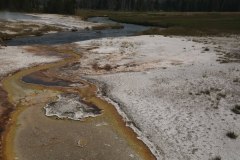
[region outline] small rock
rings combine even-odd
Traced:
[[[77,146],[82,148],[86,146],[87,144],[86,140],[83,140],[81,139],[77,142]]]
[[[77,32],[79,30],[77,28],[73,28],[72,27],[71,32]]]

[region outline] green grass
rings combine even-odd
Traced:
[[[162,30],[156,29],[152,29],[147,33],[150,34],[175,35],[185,35],[198,36],[215,35],[238,34],[240,33],[240,13],[226,13],[228,12],[223,13],[213,12],[209,13],[205,12],[149,12],[119,12],[109,11],[83,10],[79,10],[75,13],[85,19],[95,16],[107,16],[111,19],[120,22],[128,23],[137,24],[156,27],[161,27],[166,29]]]

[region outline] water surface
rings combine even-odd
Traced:
[[[25,14],[26,13],[13,12],[3,11],[1,12],[0,13],[0,20],[16,21],[30,20],[34,20],[39,19],[39,17]]]
[[[7,42],[7,45],[11,46],[32,45],[37,44],[44,45],[48,45],[63,44],[70,43],[87,40],[102,38],[109,37],[114,37],[129,36],[134,35],[139,32],[146,30],[148,27],[137,25],[121,23],[118,24],[120,24],[124,26],[124,28],[120,29],[108,29],[99,31],[91,30],[81,30],[77,32],[74,32],[68,31],[56,33],[43,35],[38,37],[34,36],[29,37],[22,37],[16,38]],[[25,20],[23,21],[39,18],[39,17],[32,16],[22,13],[4,12],[0,12],[0,19],[5,20]],[[111,20],[107,17],[96,17],[92,18],[89,18],[89,22],[99,23],[103,23],[107,24],[111,23],[117,23]]]

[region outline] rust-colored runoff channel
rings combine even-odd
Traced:
[[[22,80],[23,77],[30,75],[34,76],[42,80],[42,81],[47,80],[56,80],[56,77],[51,77],[51,69],[55,69],[53,70],[56,71],[56,69],[71,63],[77,62],[81,58],[80,54],[74,51],[74,46],[65,46],[61,46],[45,47],[50,51],[57,53],[57,55],[65,58],[57,62],[37,66],[21,70],[13,75],[6,77],[3,81],[3,88],[8,94],[8,101],[12,104],[17,108],[11,115],[11,120],[4,133],[4,142],[3,140],[4,148],[4,160],[12,160],[16,158],[15,145],[14,140],[15,142],[16,133],[18,129],[18,119],[21,114],[34,103],[28,102],[40,95],[38,94],[46,94],[46,92],[52,92],[54,96],[61,93],[72,93],[77,94],[88,104],[96,105],[99,109],[103,110],[103,114],[101,114],[99,119],[103,119],[108,122],[113,130],[124,139],[126,140],[128,144],[138,155],[142,159],[148,160],[152,160],[156,159],[149,149],[142,141],[138,139],[136,134],[131,128],[127,127],[123,119],[119,114],[114,106],[102,98],[98,97],[96,93],[98,89],[97,86],[84,80],[80,80],[78,83],[82,83],[84,87],[53,86],[47,86],[38,84],[24,83]],[[89,118],[84,122],[77,122],[80,123],[89,123],[94,119],[98,120],[97,116],[96,118]],[[49,102],[49,99],[54,99],[51,97],[46,99],[45,104]],[[42,46],[36,48],[36,50],[41,50]],[[66,79],[64,80],[69,82],[72,80]],[[48,74],[45,73],[49,70]],[[44,90],[44,93],[40,92]],[[57,121],[64,121],[64,120],[59,120]],[[66,122],[71,120],[65,120]]]

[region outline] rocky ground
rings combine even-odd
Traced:
[[[20,47],[14,46],[6,46],[3,41],[0,51],[0,74],[1,78],[0,99],[0,109],[1,117],[0,122],[1,128],[1,136],[4,134],[0,144],[1,157],[12,159],[65,159],[79,159],[155,159],[144,143],[136,137],[135,133],[127,127],[113,106],[100,98],[95,96],[95,86],[89,84],[85,86],[79,81],[72,81],[69,75],[66,79],[52,76],[55,74],[59,75],[63,71],[46,74],[42,74],[42,72],[48,72],[48,68],[56,69],[63,64],[71,61],[75,62],[80,56],[74,56],[76,51],[74,47],[76,45],[69,44],[58,46],[44,45],[24,46]],[[51,26],[65,30],[70,30],[74,32],[83,29],[89,29],[100,24],[94,23],[86,22],[76,17],[69,16],[36,14],[32,15],[10,13],[10,15],[4,15],[7,21],[1,21],[3,29],[1,41],[13,38],[23,31],[20,29],[25,26],[24,33],[29,31],[31,33],[21,36],[27,36],[32,35],[32,31],[37,30],[43,26]],[[29,82],[21,82],[25,76]],[[37,83],[34,85],[29,85],[26,83]],[[78,122],[73,120],[81,120],[85,122]],[[26,76],[32,72],[33,76]],[[4,149],[1,143],[5,142]],[[43,34],[49,32],[44,30]],[[39,79],[30,79],[35,77]],[[87,117],[94,117],[92,119]]]
[[[2,47],[4,48],[0,49],[0,76],[3,76],[18,70],[24,68],[39,64],[43,63],[47,63],[56,61],[60,59],[59,57],[53,56],[52,57],[40,55],[35,55],[32,53],[28,52],[23,48],[25,47]]]
[[[128,126],[132,127],[153,152],[157,159],[186,160],[218,159],[235,160],[239,159],[240,136],[240,91],[240,40],[239,36],[219,37],[169,37],[153,36],[141,36],[114,38],[108,38],[79,42],[66,45],[81,56],[80,61],[74,61],[60,68],[52,68],[48,75],[59,78],[75,82],[81,81],[83,77],[99,85],[99,97],[103,96],[109,103],[114,104]],[[118,156],[118,159],[139,159],[138,154],[133,151],[126,140],[116,132],[110,123],[114,117],[110,114],[95,117],[92,123],[76,123],[72,121],[60,121],[46,117],[42,110],[43,106],[49,99],[48,95],[54,96],[59,95],[59,99],[45,106],[48,116],[53,115],[78,120],[85,115],[79,115],[79,110],[90,111],[90,117],[95,110],[84,105],[78,98],[53,92],[48,94],[45,90],[40,91],[29,88],[36,99],[28,99],[27,103],[36,105],[37,110],[31,106],[23,112],[19,118],[21,126],[17,133],[16,147],[21,159],[47,159],[42,155],[53,150],[48,158],[76,158],[81,152],[75,152],[76,146],[82,148],[89,144],[80,156],[98,157],[94,151],[99,150],[102,154],[111,149],[111,155],[101,154],[101,158],[109,159],[125,151],[126,155]],[[0,46],[0,80],[14,73],[19,70],[40,64],[54,62],[60,59],[49,46],[21,47],[10,47]],[[89,29],[97,24],[82,21],[76,17],[54,15],[30,14],[38,18],[34,19],[19,19],[24,23],[29,23],[31,29],[36,30],[30,23],[42,24],[36,28],[46,25],[55,26],[62,29],[71,30]],[[14,106],[7,101],[7,93],[1,88],[2,84],[0,82],[0,94],[1,98],[0,107],[1,126],[9,119],[8,114],[13,111]],[[10,30],[8,26],[0,33],[9,35],[19,32],[15,29]],[[26,86],[17,84],[17,79],[14,87],[25,93]],[[2,28],[8,23],[16,27],[13,21],[3,22]],[[68,48],[63,51],[57,50],[56,52],[66,53],[71,52]],[[72,107],[71,113],[61,104]],[[65,135],[65,129],[75,131]],[[100,104],[105,104],[106,112],[109,107],[102,100]],[[31,137],[31,143],[22,137]],[[37,103],[40,96],[44,103]],[[68,155],[68,149],[74,154]],[[53,134],[60,137],[54,139]],[[95,136],[101,137],[95,141]],[[106,144],[101,143],[108,139]],[[78,126],[84,127],[82,131]],[[47,149],[45,144],[52,149]],[[28,146],[28,151],[23,147]],[[104,129],[98,129],[100,125]],[[5,130],[1,127],[1,133]],[[99,148],[96,144],[103,146]],[[38,121],[33,120],[37,117]],[[33,149],[32,145],[37,146]],[[54,150],[57,145],[58,149]],[[78,133],[77,137],[74,133]]]
[[[139,36],[140,37],[111,38],[81,42],[78,43],[80,49],[85,48],[85,53],[79,64],[74,64],[69,68],[74,75],[91,74],[85,77],[103,85],[102,89],[106,95],[119,104],[121,108],[142,133],[146,137],[152,142],[160,153],[158,159],[174,159],[178,160],[195,159],[213,159],[220,158],[230,160],[237,160],[239,156],[239,152],[240,142],[238,136],[240,132],[239,106],[240,90],[239,80],[240,76],[239,56],[240,46],[238,36],[226,37],[205,37],[201,38],[185,37]],[[72,69],[73,65],[75,68],[74,72]]]

